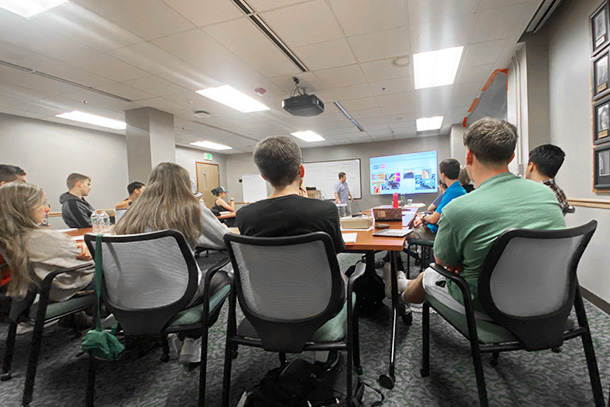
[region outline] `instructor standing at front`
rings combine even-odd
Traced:
[[[349,189],[349,187],[346,181],[346,174],[343,172],[339,172],[338,176],[340,181],[335,185],[334,190],[335,199],[337,204],[347,204],[348,214],[351,214],[351,206],[349,201],[353,202],[353,198]]]

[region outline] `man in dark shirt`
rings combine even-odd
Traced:
[[[272,185],[272,192],[268,199],[262,200],[242,208],[236,213],[237,225],[242,235],[265,237],[294,236],[319,231],[327,232],[333,240],[336,252],[342,252],[345,246],[341,233],[337,207],[331,202],[306,198],[299,195],[299,187],[300,179],[304,173],[304,166],[301,162],[301,152],[299,146],[290,138],[283,136],[268,137],[257,144],[254,153],[254,160],[263,178]]]
[[[96,210],[86,201],[84,197],[89,195],[91,188],[91,180],[88,176],[76,173],[73,173],[68,176],[66,183],[69,191],[61,195],[59,199],[62,209],[62,218],[68,227],[73,228],[86,228],[91,227],[91,221],[90,219],[91,213]]]

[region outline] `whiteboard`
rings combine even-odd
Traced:
[[[243,174],[242,177],[243,201],[247,203],[252,203],[267,198],[267,184],[260,174]]]
[[[305,168],[304,185],[307,187],[313,187],[324,192],[326,199],[334,199],[334,186],[339,182],[338,175],[339,172],[345,172],[347,177],[346,181],[348,185],[353,198],[358,199],[362,198],[361,187],[361,176],[360,167],[361,163],[360,159],[351,159],[347,160],[325,161],[304,163]]]

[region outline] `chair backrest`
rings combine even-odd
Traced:
[[[535,350],[556,347],[562,344],[565,324],[573,304],[577,281],[576,272],[579,261],[597,226],[597,221],[592,221],[582,226],[560,230],[540,230],[510,229],[499,236],[489,253],[483,265],[479,279],[478,288],[481,302],[486,311],[494,320],[510,330],[527,350]]]
[[[160,332],[170,319],[191,301],[197,289],[199,270],[189,246],[181,233],[172,229],[154,232],[130,235],[102,236],[102,253],[103,275],[102,300],[116,317],[126,334],[133,335],[155,334]],[[93,257],[95,258],[95,235],[87,234],[85,240]]]
[[[345,288],[331,238],[326,232],[316,232],[310,234],[288,237],[265,238],[226,234],[224,238],[230,255],[235,275],[236,291],[242,311],[258,333],[264,349],[277,352],[300,352],[313,333],[340,311],[345,300]]]

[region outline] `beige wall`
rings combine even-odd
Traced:
[[[601,0],[565,0],[545,26],[542,35],[548,35],[549,106],[550,142],[560,146],[566,153],[566,159],[557,177],[558,184],[562,186],[569,198],[585,198],[608,199],[610,195],[592,192],[592,156],[590,71],[591,63],[591,45],[589,33],[589,16],[601,4]],[[585,223],[594,218],[600,223],[589,247],[584,255],[579,268],[579,277],[581,285],[606,301],[610,303],[610,276],[607,265],[610,260],[608,253],[608,241],[610,241],[610,211],[601,209],[591,209],[578,207],[575,214],[567,216],[566,220],[569,226]],[[530,121],[535,120],[535,116],[530,114]]]

